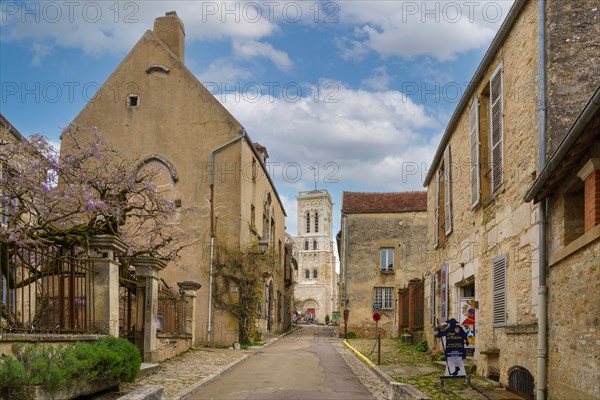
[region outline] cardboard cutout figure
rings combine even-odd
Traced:
[[[466,357],[465,343],[467,340],[467,335],[458,322],[453,318],[447,321],[448,327],[444,330],[437,328],[438,334],[437,332],[436,337],[441,338],[443,345],[446,358],[446,364],[447,366],[445,376],[466,376],[466,372],[463,361]]]

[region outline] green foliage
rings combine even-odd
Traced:
[[[213,299],[217,308],[228,311],[238,319],[239,325],[239,341],[241,345],[250,345],[261,338],[257,328],[260,315],[259,310],[264,315],[267,311],[260,308],[265,302],[264,295],[266,282],[271,278],[276,279],[280,272],[278,256],[272,249],[263,254],[258,252],[258,243],[249,244],[246,248],[228,249],[224,243],[218,243],[217,248],[217,254],[215,258],[213,288]]]
[[[426,340],[424,340],[420,342],[415,346],[415,350],[418,352],[427,352],[428,348],[428,345]]]
[[[329,324],[330,318],[329,314],[328,316],[327,314],[325,317],[325,323],[328,324]]]
[[[352,331],[347,333],[347,339],[357,339],[358,337],[356,333]]]
[[[79,342],[73,345],[65,346],[55,346],[39,344],[26,344],[18,343],[12,346],[15,357],[3,356],[0,360],[0,387],[21,387],[27,385],[41,385],[51,390],[55,390],[68,384],[82,380],[97,381],[101,380],[123,382],[132,382],[137,376],[141,363],[141,358],[136,348],[126,340],[112,337],[105,337],[92,343]]]

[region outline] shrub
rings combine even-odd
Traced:
[[[347,339],[357,339],[358,337],[356,333],[351,331],[347,333]]]
[[[428,349],[428,345],[426,340],[424,340],[420,342],[415,346],[415,350],[418,352],[426,352]]]
[[[28,385],[41,385],[51,390],[57,389],[70,383],[74,383],[80,380],[101,381],[132,382],[137,376],[141,363],[141,358],[135,346],[126,340],[112,337],[105,337],[92,343],[79,342],[73,345],[65,346],[54,346],[39,344],[13,344],[13,352],[16,357],[4,356],[0,359],[0,387],[20,387]]]

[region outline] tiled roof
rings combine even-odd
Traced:
[[[384,192],[378,193],[356,192],[343,192],[342,207],[342,212],[396,212],[419,211],[426,211],[427,207],[427,191],[419,191],[417,192]]]

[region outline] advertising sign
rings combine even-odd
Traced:
[[[465,347],[470,348],[474,348],[476,344],[476,315],[477,303],[474,298],[460,298],[460,324],[465,332],[467,336],[467,343]]]

